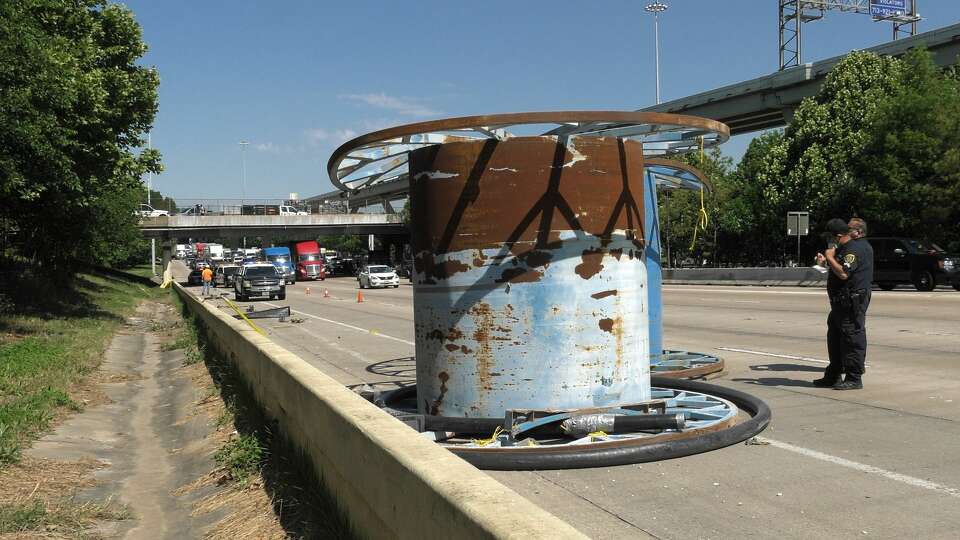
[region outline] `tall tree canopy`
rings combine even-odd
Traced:
[[[955,68],[939,69],[928,52],[918,48],[900,59],[863,52],[850,53],[830,72],[817,96],[803,100],[788,128],[755,138],[738,167],[734,183],[752,215],[745,239],[768,253],[793,253],[792,241],[785,236],[785,218],[787,211],[809,210],[813,233],[830,218],[860,216],[868,221],[872,234],[895,234],[936,241],[960,249],[960,86]],[[805,240],[804,256],[810,256],[821,244],[815,233]]]
[[[27,253],[52,266],[69,266],[74,260],[113,263],[126,259],[138,240],[134,211],[144,192],[139,180],[147,171],[160,172],[159,153],[152,150],[138,152],[157,111],[157,72],[136,64],[146,51],[138,25],[128,8],[100,0],[21,0],[14,2],[0,2],[0,210],[10,221]]]

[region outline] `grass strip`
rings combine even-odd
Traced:
[[[185,333],[197,341],[186,347],[188,353],[193,348],[200,356],[225,407],[217,422],[218,426],[234,425],[237,434],[216,452],[215,459],[240,489],[252,484],[262,485],[269,495],[280,523],[290,538],[357,538],[336,500],[324,486],[322,480],[302,453],[278,428],[275,421],[270,419],[256,401],[253,393],[232,362],[220,355],[210,343],[201,321],[193,316],[176,294],[175,300],[184,316]]]
[[[79,274],[68,280],[51,280],[41,269],[24,260],[0,258],[0,378],[0,467],[18,460],[23,449],[48,429],[57,416],[71,410],[79,410],[83,407],[69,396],[79,383],[98,366],[113,334],[143,299],[164,297],[169,292],[110,277]]]

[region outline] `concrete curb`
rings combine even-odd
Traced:
[[[819,272],[809,267],[797,268],[707,268],[685,269],[663,269],[663,284],[682,285],[739,285],[825,287],[827,275]]]
[[[303,451],[360,534],[370,538],[587,538],[582,533],[414,431],[301,359],[220,310],[205,304],[175,283],[175,289],[188,308],[204,322],[212,345],[235,364],[252,388],[258,402],[288,436]]]

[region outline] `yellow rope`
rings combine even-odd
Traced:
[[[692,239],[690,247],[691,252],[693,250],[697,239],[698,229],[702,229],[705,233],[709,221],[705,206],[704,184],[701,181],[700,188],[700,207],[696,222],[694,226]],[[704,137],[700,136],[700,166],[703,170],[705,161],[704,148]]]
[[[503,427],[498,425],[493,434],[490,438],[486,439],[475,439],[471,442],[481,447],[486,446],[494,442],[497,438],[503,431]]]
[[[267,335],[264,330],[263,330],[252,322],[234,303],[227,298],[223,298],[241,317],[250,327],[265,337]]]

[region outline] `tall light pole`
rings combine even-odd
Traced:
[[[157,275],[155,264],[156,256],[156,239],[151,237],[151,274],[155,276]],[[148,172],[148,183],[147,204],[152,207],[151,193],[152,189],[152,181],[153,175],[152,170]],[[152,138],[150,133],[148,133],[148,150],[152,148]]]
[[[656,74],[656,103],[661,104],[660,77],[660,49],[659,26],[659,14],[667,10],[669,5],[661,2],[655,2],[646,5],[644,9],[648,12],[655,14],[655,50],[656,66],[655,70]]]
[[[241,164],[242,186],[242,199],[245,199],[246,195],[246,184],[245,161],[245,150],[247,145],[248,147],[249,142],[245,140],[241,140],[239,143],[241,150]],[[243,200],[241,200],[241,207],[243,203]]]
[[[656,102],[659,106],[661,102],[660,67],[660,48],[659,25],[659,14],[667,10],[669,5],[658,1],[646,5],[644,8],[645,12],[653,13],[655,17],[655,66],[656,88]],[[665,189],[664,194],[664,212],[666,215],[663,221],[664,225],[664,230],[667,267],[671,267],[670,237],[669,230],[669,195]]]

